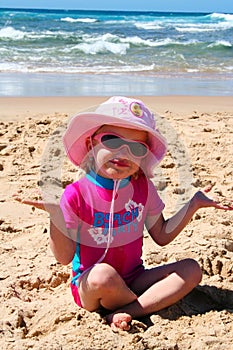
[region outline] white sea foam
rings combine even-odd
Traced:
[[[190,73],[197,73],[200,71],[197,69],[187,69],[187,72]]]
[[[155,29],[153,30],[158,30],[164,28],[160,25],[159,25],[157,21],[153,21],[151,22],[135,22],[134,24],[136,28],[141,29],[150,30]]]
[[[170,38],[165,38],[167,39],[155,41],[152,46],[156,47],[163,46],[169,46],[174,45],[185,46],[194,45],[198,43],[198,41],[194,39],[189,40],[185,41],[181,42],[183,41],[174,40]]]
[[[190,24],[186,23],[186,24],[181,26],[180,24],[175,26],[175,29],[179,32],[184,32],[182,33],[188,32],[192,33],[211,32],[222,31],[227,30],[233,28],[233,22],[220,22],[216,23],[208,23],[194,24]]]
[[[76,48],[80,50],[86,54],[89,54],[94,55],[100,53],[105,53],[110,52],[114,54],[125,55],[129,46],[129,44],[120,44],[107,42],[103,40],[101,40],[94,43],[83,43],[76,45]]]
[[[148,39],[148,40],[143,39],[137,36],[131,36],[133,37],[119,38],[120,42],[125,43],[129,43],[136,46],[154,46],[154,42],[153,41]]]
[[[19,72],[26,73],[28,71],[26,67],[24,67],[26,66],[18,63],[6,62],[4,63],[0,63],[0,72]]]
[[[175,27],[175,29],[179,32],[185,32],[183,33],[188,32],[193,33],[197,32],[195,33],[207,32],[216,31],[216,28],[206,27],[205,25],[205,27],[189,26],[185,26],[183,27]]]
[[[122,25],[134,23],[134,21],[128,20],[118,20],[120,19],[115,20],[111,20],[105,19],[102,23],[110,25],[120,25],[118,24]]]
[[[105,33],[105,34],[98,36],[89,36],[87,35],[82,37],[85,38],[88,40],[94,41],[99,40],[107,41],[110,42],[114,42],[114,41],[119,39],[119,36],[109,33]]]
[[[32,31],[25,31],[14,29],[13,27],[9,26],[1,29],[0,30],[0,38],[4,40],[11,40],[34,39],[32,40],[39,39],[53,38],[60,35],[63,38],[69,38],[71,34],[64,31],[57,31],[45,30],[40,32]]]
[[[212,19],[218,19],[228,21],[233,21],[233,14],[216,13],[215,13],[213,13],[209,15],[206,16],[209,17]]]
[[[86,54],[92,54],[92,55],[111,52],[111,53],[116,54],[125,55],[132,45],[137,47],[145,47],[145,49],[148,47],[164,47],[174,45],[186,46],[190,45],[194,45],[198,43],[198,41],[194,39],[181,42],[168,38],[161,40],[157,40],[153,41],[148,39],[148,40],[141,39],[141,38],[136,36],[123,38],[110,34],[105,34],[101,36],[93,37],[85,34],[82,38],[82,43],[77,44],[64,47],[59,50],[67,54],[71,53],[77,50],[81,51]]]
[[[90,73],[94,74],[109,73],[115,73],[142,72],[153,71],[155,67],[154,64],[148,65],[138,64],[119,66],[119,67],[108,65],[102,66],[104,65],[100,65],[86,66],[81,64],[77,66],[71,65],[64,66],[50,65],[45,65],[41,66],[35,65],[35,66],[23,64],[15,63],[0,63],[0,72],[10,72],[33,73],[68,73],[66,74],[73,73]]]
[[[26,34],[25,32],[18,30],[17,30],[10,26],[6,27],[5,27],[1,29],[0,30],[0,38],[5,39],[19,40],[24,38]]]
[[[114,74],[144,72],[159,73],[159,74],[171,72],[168,68],[165,70],[160,67],[153,64],[146,65],[134,63],[131,65],[123,63],[121,66],[107,65],[94,64],[93,66],[87,65],[74,65],[71,63],[65,66],[49,64],[49,63],[41,65],[32,65],[27,62],[27,64],[19,63],[0,63],[0,72],[10,72],[33,73],[61,73],[72,74],[76,73],[87,74]],[[230,74],[233,70],[233,66],[229,66],[222,69],[219,67],[214,66],[210,66],[208,71],[209,73],[214,72],[230,72]],[[183,67],[183,72],[193,73],[197,73],[206,72],[205,66],[195,68]]]
[[[0,53],[4,53],[8,52],[8,49],[3,47],[0,47]]]
[[[232,47],[232,44],[228,41],[223,40],[219,40],[215,42],[208,45],[207,47],[210,48],[221,46],[228,47]]]
[[[79,22],[84,23],[92,23],[97,22],[97,19],[87,18],[77,18],[65,17],[66,18],[61,18],[61,21],[73,23]]]
[[[129,48],[131,44],[137,46],[156,46],[156,45],[153,41],[148,39],[148,40],[143,39],[137,36],[133,36],[125,37],[125,38],[109,33],[105,34],[97,37],[89,35],[83,35],[82,40],[86,43],[91,44],[95,44],[99,42],[103,42],[110,43],[120,46],[122,45],[120,44],[124,44],[123,47]]]
[[[143,39],[137,36],[130,36],[123,38],[119,36],[108,33],[100,36],[94,37],[90,35],[83,35],[82,39],[83,43],[72,47],[76,49],[76,48],[84,45],[86,50],[86,44],[98,47],[98,43],[106,43],[107,51],[115,52],[111,50],[107,44],[112,44],[113,47],[118,45],[119,48],[122,45],[123,50],[130,48],[130,45],[138,46],[153,47],[173,45],[180,45],[184,46],[185,45],[196,44],[198,41],[194,39],[181,42],[181,41],[171,39],[169,37],[161,40],[157,40],[153,41],[152,39]],[[97,50],[95,53],[103,52]],[[87,49],[86,53],[90,53],[88,49]]]

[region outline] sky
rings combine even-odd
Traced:
[[[233,13],[233,0],[127,0],[129,1],[123,0],[37,0],[33,1],[29,0],[0,0],[0,8],[29,8],[60,9],[79,9],[102,10],[124,10],[157,11],[180,12],[212,12]]]

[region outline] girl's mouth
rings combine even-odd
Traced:
[[[112,159],[111,158],[110,163],[111,163],[116,166],[119,167],[129,167],[129,163],[128,160],[124,159],[116,158]]]

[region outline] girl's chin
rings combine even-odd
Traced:
[[[123,179],[132,175],[132,173],[128,171],[125,170],[127,169],[121,169],[109,168],[105,170],[103,170],[101,169],[98,173],[100,176],[114,180]]]

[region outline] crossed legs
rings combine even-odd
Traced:
[[[107,320],[112,328],[119,328],[127,330],[132,319],[144,316],[160,310],[169,306],[175,303],[189,293],[194,287],[200,283],[202,274],[198,263],[192,259],[185,259],[180,261],[146,270],[138,277],[132,283],[129,288],[114,268],[107,264],[103,263],[97,265],[84,275],[80,282],[79,293],[83,308],[93,312],[101,306],[111,311],[107,316]]]

